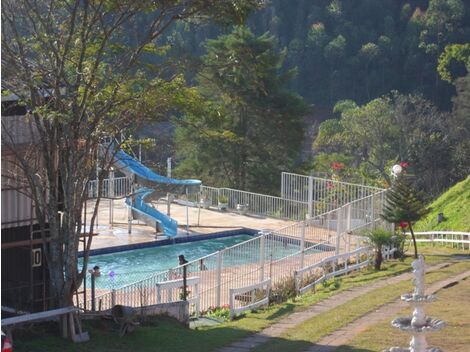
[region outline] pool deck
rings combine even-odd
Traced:
[[[177,237],[182,237],[202,235],[231,231],[247,229],[258,230],[276,230],[290,225],[295,222],[251,215],[252,214],[243,215],[233,212],[222,212],[213,207],[209,209],[199,209],[195,207],[188,207],[174,203],[171,204],[171,215],[179,224]],[[110,224],[110,200],[102,199],[100,204],[97,225],[94,230],[98,235],[93,238],[91,249],[95,249],[159,241],[167,239],[167,236],[157,236],[154,229],[137,220],[133,221],[131,234],[128,233],[127,208],[123,199],[114,200],[113,225]],[[161,201],[154,204],[158,210],[166,213],[167,206],[166,202]],[[87,218],[89,221],[94,201],[89,201],[87,207]],[[188,229],[187,225],[186,214],[188,214]]]

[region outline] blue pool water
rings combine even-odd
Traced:
[[[183,254],[188,261],[195,260],[236,244],[252,239],[252,235],[237,235],[226,237],[141,249],[91,256],[88,265],[89,270],[96,265],[100,266],[101,276],[96,278],[95,284],[98,289],[110,289],[117,288],[140,281],[153,275],[175,267],[179,265],[178,256]],[[297,252],[299,248],[298,244],[285,242],[281,237],[275,236],[266,239],[265,248],[265,260],[275,260]],[[260,242],[256,241],[237,255],[222,256],[222,266],[226,267],[259,262]],[[216,269],[216,260],[204,261],[204,269],[211,270]],[[87,287],[90,287],[90,275],[87,275]],[[200,269],[197,267],[192,267],[188,270]],[[272,246],[277,247],[274,251]]]
[[[147,278],[153,274],[173,268],[179,265],[178,256],[183,254],[188,261],[191,261],[253,238],[251,235],[237,235],[233,236],[170,245],[125,251],[108,254],[91,256],[88,263],[88,269],[92,269],[96,265],[100,266],[101,276],[96,279],[96,288],[117,288]],[[90,287],[89,276],[88,274],[87,287]],[[83,259],[79,258],[79,267]]]

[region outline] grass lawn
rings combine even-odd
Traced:
[[[311,319],[298,325],[294,329],[290,329],[278,338],[271,339],[266,343],[258,347],[255,351],[272,351],[276,349],[282,351],[302,351],[321,338],[350,323],[363,315],[376,309],[385,303],[393,301],[398,298],[401,294],[412,290],[412,282],[407,280],[390,287],[386,287],[374,290],[333,309],[318,315]],[[463,261],[452,265],[435,272],[431,272],[426,275],[426,283],[432,283],[466,270],[470,269],[470,261]]]
[[[431,212],[414,226],[415,231],[447,230],[460,231],[470,231],[470,175],[466,179],[456,184],[430,204]],[[437,215],[443,212],[445,219],[442,223],[437,223]]]
[[[19,334],[15,336],[15,351],[41,352],[46,351],[108,351],[116,352],[133,350],[140,351],[181,351],[188,350],[192,352],[203,351],[211,351],[219,347],[224,346],[255,332],[259,331],[272,324],[291,312],[305,309],[312,304],[337,293],[355,286],[366,285],[379,279],[393,276],[409,271],[412,258],[407,258],[404,262],[396,261],[390,261],[384,265],[384,270],[377,272],[370,270],[364,270],[342,278],[340,287],[336,289],[332,286],[327,287],[319,286],[316,293],[308,293],[298,298],[279,305],[275,305],[257,312],[249,313],[244,317],[231,322],[222,323],[216,326],[187,329],[171,320],[161,318],[152,320],[129,335],[119,339],[117,327],[106,321],[89,322],[85,323],[85,330],[90,333],[91,341],[83,344],[75,344],[57,337],[57,330],[50,332],[37,331],[23,335]],[[321,336],[337,326],[343,325],[362,312],[366,312],[405,291],[409,288],[410,283],[405,282],[397,286],[393,294],[385,292],[375,299],[367,299],[353,311],[346,309],[338,319],[334,319],[334,323],[328,324],[320,330],[315,326],[314,330],[323,331],[315,334]],[[460,255],[462,251],[449,248],[429,247],[422,247],[420,251],[425,254],[427,263],[432,265],[440,262],[452,260],[455,254]],[[450,266],[445,272],[429,274],[427,280],[431,278],[437,280],[443,275],[449,275]],[[296,335],[283,340],[289,346],[298,338],[304,345],[306,340]],[[470,264],[460,263],[452,266],[453,270],[463,271],[463,267]],[[282,350],[278,344],[274,350]],[[308,324],[305,329],[313,329]],[[322,320],[332,321],[331,317]]]
[[[443,330],[427,335],[427,339],[429,346],[438,347],[444,351],[463,352],[469,352],[470,340],[470,296],[470,279],[466,279],[451,287],[442,289],[436,293],[438,300],[425,306],[425,311],[429,316],[446,321],[448,325]],[[409,345],[410,335],[392,327],[389,320],[382,322],[378,325],[360,334],[347,345],[337,349],[338,352],[364,351],[380,351],[387,347],[397,346],[406,347]],[[411,309],[405,309],[398,316],[407,316],[411,315]]]

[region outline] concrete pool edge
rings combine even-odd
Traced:
[[[233,236],[245,234],[253,236],[260,232],[258,230],[247,228],[239,228],[237,229],[207,234],[203,234],[191,235],[173,238],[131,244],[116,246],[93,249],[90,250],[89,255],[91,256],[114,253],[131,250],[155,247],[199,241]],[[79,258],[83,257],[83,251],[79,251],[78,256]]]

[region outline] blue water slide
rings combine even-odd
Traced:
[[[153,171],[128,154],[121,150],[116,152],[114,158],[115,162],[114,163],[122,172],[128,175],[135,175],[137,184],[145,184],[152,185],[159,184],[160,186],[175,187],[182,189],[188,189],[190,194],[191,192],[198,191],[202,181],[192,179],[182,180],[166,177],[158,174]]]
[[[132,211],[142,215],[143,219],[148,221],[145,222],[153,226],[158,223],[166,236],[173,237],[177,236],[177,228],[178,224],[176,220],[173,219],[167,215],[159,211],[145,201],[145,197],[151,196],[154,191],[153,189],[145,188],[139,188],[136,192],[132,197],[126,197],[126,204],[131,207]],[[135,217],[140,218],[140,215]]]
[[[156,173],[142,164],[137,160],[120,149],[114,156],[114,166],[128,176],[133,176],[136,183],[142,186],[137,189],[133,195],[126,198],[126,203],[131,209],[134,217],[141,218],[150,226],[154,226],[158,223],[166,236],[173,237],[177,235],[177,221],[154,208],[150,203],[153,199],[158,198],[158,194],[163,194],[166,192],[184,194],[198,192],[202,181],[190,179],[186,180],[180,180],[166,177]]]

